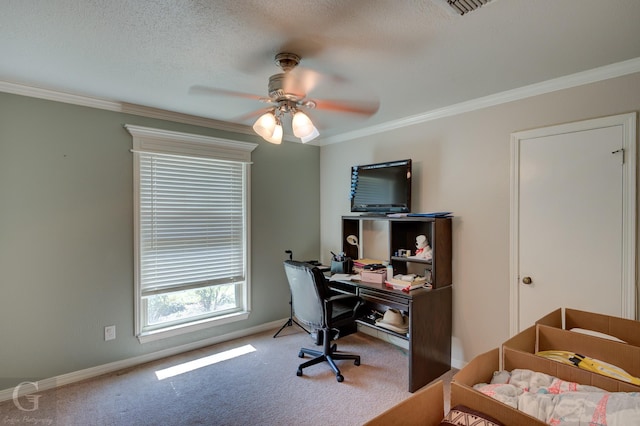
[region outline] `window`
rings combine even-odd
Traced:
[[[248,143],[126,125],[133,138],[134,168],[134,202],[136,335],[143,342],[247,318],[249,311],[249,173],[251,152],[257,145]]]

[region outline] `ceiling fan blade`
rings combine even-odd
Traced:
[[[298,65],[297,67],[285,74],[285,77],[283,87],[287,93],[293,93],[305,96],[309,95],[317,86],[321,85],[331,87],[346,83],[347,79],[339,75],[323,73]]]
[[[263,100],[268,99],[260,96],[246,93],[228,90],[209,87],[199,85],[195,85],[190,87],[189,92],[190,94],[203,95],[220,95],[238,97],[242,98],[262,101]]]
[[[315,109],[329,111],[343,112],[367,116],[371,116],[377,112],[379,108],[379,101],[352,101],[324,100],[314,99],[312,100],[315,104]]]
[[[252,122],[265,113],[274,109],[271,107],[272,108],[267,107],[268,108],[262,108],[242,115],[234,118],[231,120],[232,122],[243,123],[248,121],[251,120]]]
[[[283,88],[286,93],[293,93],[304,97],[314,89],[319,83],[323,79],[323,75],[317,72],[307,69],[297,67],[289,72],[286,73],[283,83]]]

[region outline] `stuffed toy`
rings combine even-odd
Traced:
[[[416,253],[414,257],[427,260],[432,260],[432,250],[428,243],[427,239],[425,235],[420,235],[416,237]]]

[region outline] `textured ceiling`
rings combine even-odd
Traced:
[[[268,76],[279,72],[272,59],[279,51],[292,51],[303,57],[301,66],[323,75],[308,96],[312,98],[380,102],[377,113],[366,119],[356,115],[315,110],[311,114],[324,138],[385,123],[477,98],[640,57],[640,0],[495,0],[464,16],[458,15],[442,0],[89,0],[4,0],[0,1],[0,81],[164,109],[231,122],[266,105],[255,100],[194,91],[196,86],[267,96]],[[241,123],[251,125],[252,118]]]

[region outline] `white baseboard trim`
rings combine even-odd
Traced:
[[[147,354],[125,359],[45,379],[39,380],[37,384],[38,391],[40,392],[85,380],[160,359],[198,349],[219,343],[228,341],[274,329],[281,326],[288,318],[274,321],[257,326],[222,335],[213,337]],[[8,401],[14,398],[15,387],[2,390],[0,390],[0,402]],[[467,363],[460,360],[452,359],[451,364],[453,368],[461,369]],[[18,397],[26,393],[32,393],[18,390]],[[33,391],[33,386],[27,386],[24,388],[28,391]]]
[[[457,359],[452,358],[451,360],[451,364],[452,368],[454,368],[460,370],[466,366],[467,364],[467,362]]]
[[[281,326],[289,318],[283,318],[272,322],[226,334],[154,352],[77,371],[37,381],[37,387],[39,392],[77,382],[149,362],[219,343],[274,329]],[[16,388],[10,388],[8,389],[0,390],[0,402],[7,401],[14,398],[14,392]],[[22,392],[18,389],[19,396],[25,393],[33,393],[33,386],[25,386],[26,391]]]

